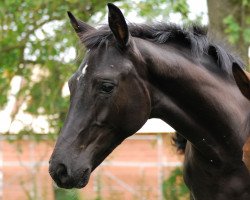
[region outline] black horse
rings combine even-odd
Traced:
[[[88,50],[79,68],[68,81],[71,95],[68,115],[50,160],[50,173],[58,186],[66,188],[82,188],[87,184],[91,173],[123,140],[136,132],[150,118],[160,118],[169,124],[188,140],[185,152],[184,179],[191,192],[191,198],[201,200],[250,200],[250,175],[245,165],[242,161],[242,148],[250,133],[249,118],[250,104],[237,87],[232,74],[232,66],[234,62],[242,67],[240,60],[219,46],[208,40],[206,29],[196,26],[185,28],[172,24],[141,25],[127,24],[121,11],[114,4],[108,4],[109,12],[109,25],[96,29],[77,19],[69,12],[71,22],[81,41]]]

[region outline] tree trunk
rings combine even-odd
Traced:
[[[242,2],[241,1],[229,0],[207,0],[208,11],[209,21],[209,30],[219,38],[225,38],[225,24],[223,23],[223,19],[225,19],[228,15],[232,15],[240,26],[242,29],[246,28],[246,25],[245,20],[246,22],[245,15],[246,11],[244,6],[242,6]],[[234,49],[237,54],[242,58],[245,64],[249,65],[248,50],[249,45],[245,42],[244,41],[243,36],[243,32],[242,31],[240,32],[239,41],[235,44],[234,45]]]

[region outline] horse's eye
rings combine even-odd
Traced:
[[[100,87],[100,91],[103,93],[111,93],[112,92],[114,88],[114,84],[106,82],[102,83]]]

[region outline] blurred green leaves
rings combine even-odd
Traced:
[[[164,181],[162,187],[163,195],[165,200],[181,200],[179,199],[185,200],[189,199],[189,191],[183,180],[183,170],[180,168],[175,168],[171,173],[168,179]]]
[[[186,0],[147,0],[133,1],[133,3],[130,2],[132,1],[126,0],[121,2],[123,2],[122,7],[127,11],[132,11],[137,13],[138,17],[143,17],[146,21],[151,22],[163,21],[168,22],[170,14],[176,13],[180,15],[184,24],[187,20],[188,22],[189,7]]]
[[[236,21],[232,15],[230,15],[226,17],[223,21],[223,22],[226,26],[225,33],[228,34],[228,39],[232,44],[236,44],[234,43],[238,42],[240,35],[241,28],[239,24]]]
[[[187,19],[188,17],[189,11],[189,7],[186,0],[171,0],[172,6],[174,11],[182,14],[184,17],[185,18]]]
[[[234,16],[230,15],[223,20],[223,21],[226,26],[225,32],[228,36],[229,41],[233,44],[236,44],[238,41],[239,43],[240,35],[242,32],[244,42],[250,44],[250,16],[245,18],[246,27],[242,27],[236,20]]]
[[[227,16],[227,17],[223,19],[223,23],[225,24],[225,32],[227,35],[229,42],[233,44],[238,44],[236,43],[242,42],[248,45],[250,44],[250,0],[241,0],[243,1],[235,2],[240,9],[240,13],[237,13],[237,15],[233,15],[231,14]]]

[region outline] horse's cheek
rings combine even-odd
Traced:
[[[121,103],[115,106],[114,109],[117,109],[118,113],[117,114],[117,121],[119,118],[119,120],[118,124],[122,124],[121,129],[125,131],[129,135],[133,134],[142,127],[147,120],[149,115],[149,103],[147,99],[140,90],[136,90],[139,91],[131,97],[128,96],[125,101],[124,99],[119,101]]]

